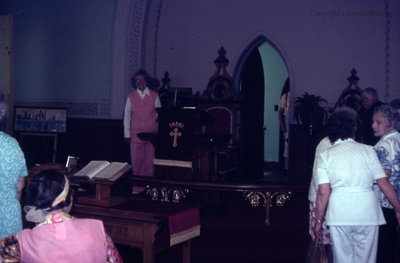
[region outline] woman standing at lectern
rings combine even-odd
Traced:
[[[162,107],[156,90],[159,84],[159,81],[150,77],[146,70],[140,69],[131,77],[131,83],[134,90],[129,93],[126,101],[124,115],[124,137],[130,141],[130,148],[132,171],[134,175],[147,176],[153,176],[154,170],[153,160],[155,151],[152,142],[140,139],[137,135],[138,133],[149,132],[157,132],[158,128],[157,115],[156,108]],[[143,188],[133,186],[132,193],[139,193]]]

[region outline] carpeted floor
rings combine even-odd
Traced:
[[[290,201],[283,207],[273,207],[270,212],[271,226],[264,225],[265,213],[264,207],[252,207],[239,193],[231,192],[218,197],[208,198],[201,211],[201,236],[192,240],[191,247],[191,263],[294,263],[304,263],[308,241],[308,204],[306,192],[293,195]],[[170,263],[181,262],[182,247],[177,245],[157,255],[156,263]],[[126,262],[142,262],[142,256],[140,250],[118,245],[121,254]]]

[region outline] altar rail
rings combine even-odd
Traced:
[[[145,186],[145,191],[150,195],[153,200],[158,200],[166,202],[172,201],[178,203],[192,190],[226,192],[226,191],[235,192],[240,192],[246,200],[248,200],[252,206],[257,207],[261,205],[265,208],[265,224],[270,226],[270,208],[274,206],[283,206],[292,197],[294,193],[304,193],[308,190],[308,186],[304,185],[274,184],[257,184],[231,183],[192,181],[182,181],[162,179],[153,177],[135,176],[128,176],[121,179],[124,183]]]

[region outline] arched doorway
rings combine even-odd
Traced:
[[[242,180],[249,181],[254,181],[266,178],[276,181],[287,181],[287,158],[283,158],[283,154],[284,136],[280,133],[279,118],[279,104],[283,87],[288,78],[288,69],[281,55],[275,47],[264,37],[260,37],[251,44],[247,50],[242,56],[239,65],[236,76],[238,76],[237,82],[242,96],[241,119],[241,159],[241,170]]]

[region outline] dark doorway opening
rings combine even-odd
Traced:
[[[253,181],[263,177],[263,137],[264,129],[263,125],[264,85],[264,75],[262,62],[260,54],[257,48],[255,48],[246,59],[240,77],[240,84],[243,97],[243,103],[241,109],[241,175],[245,181]]]

